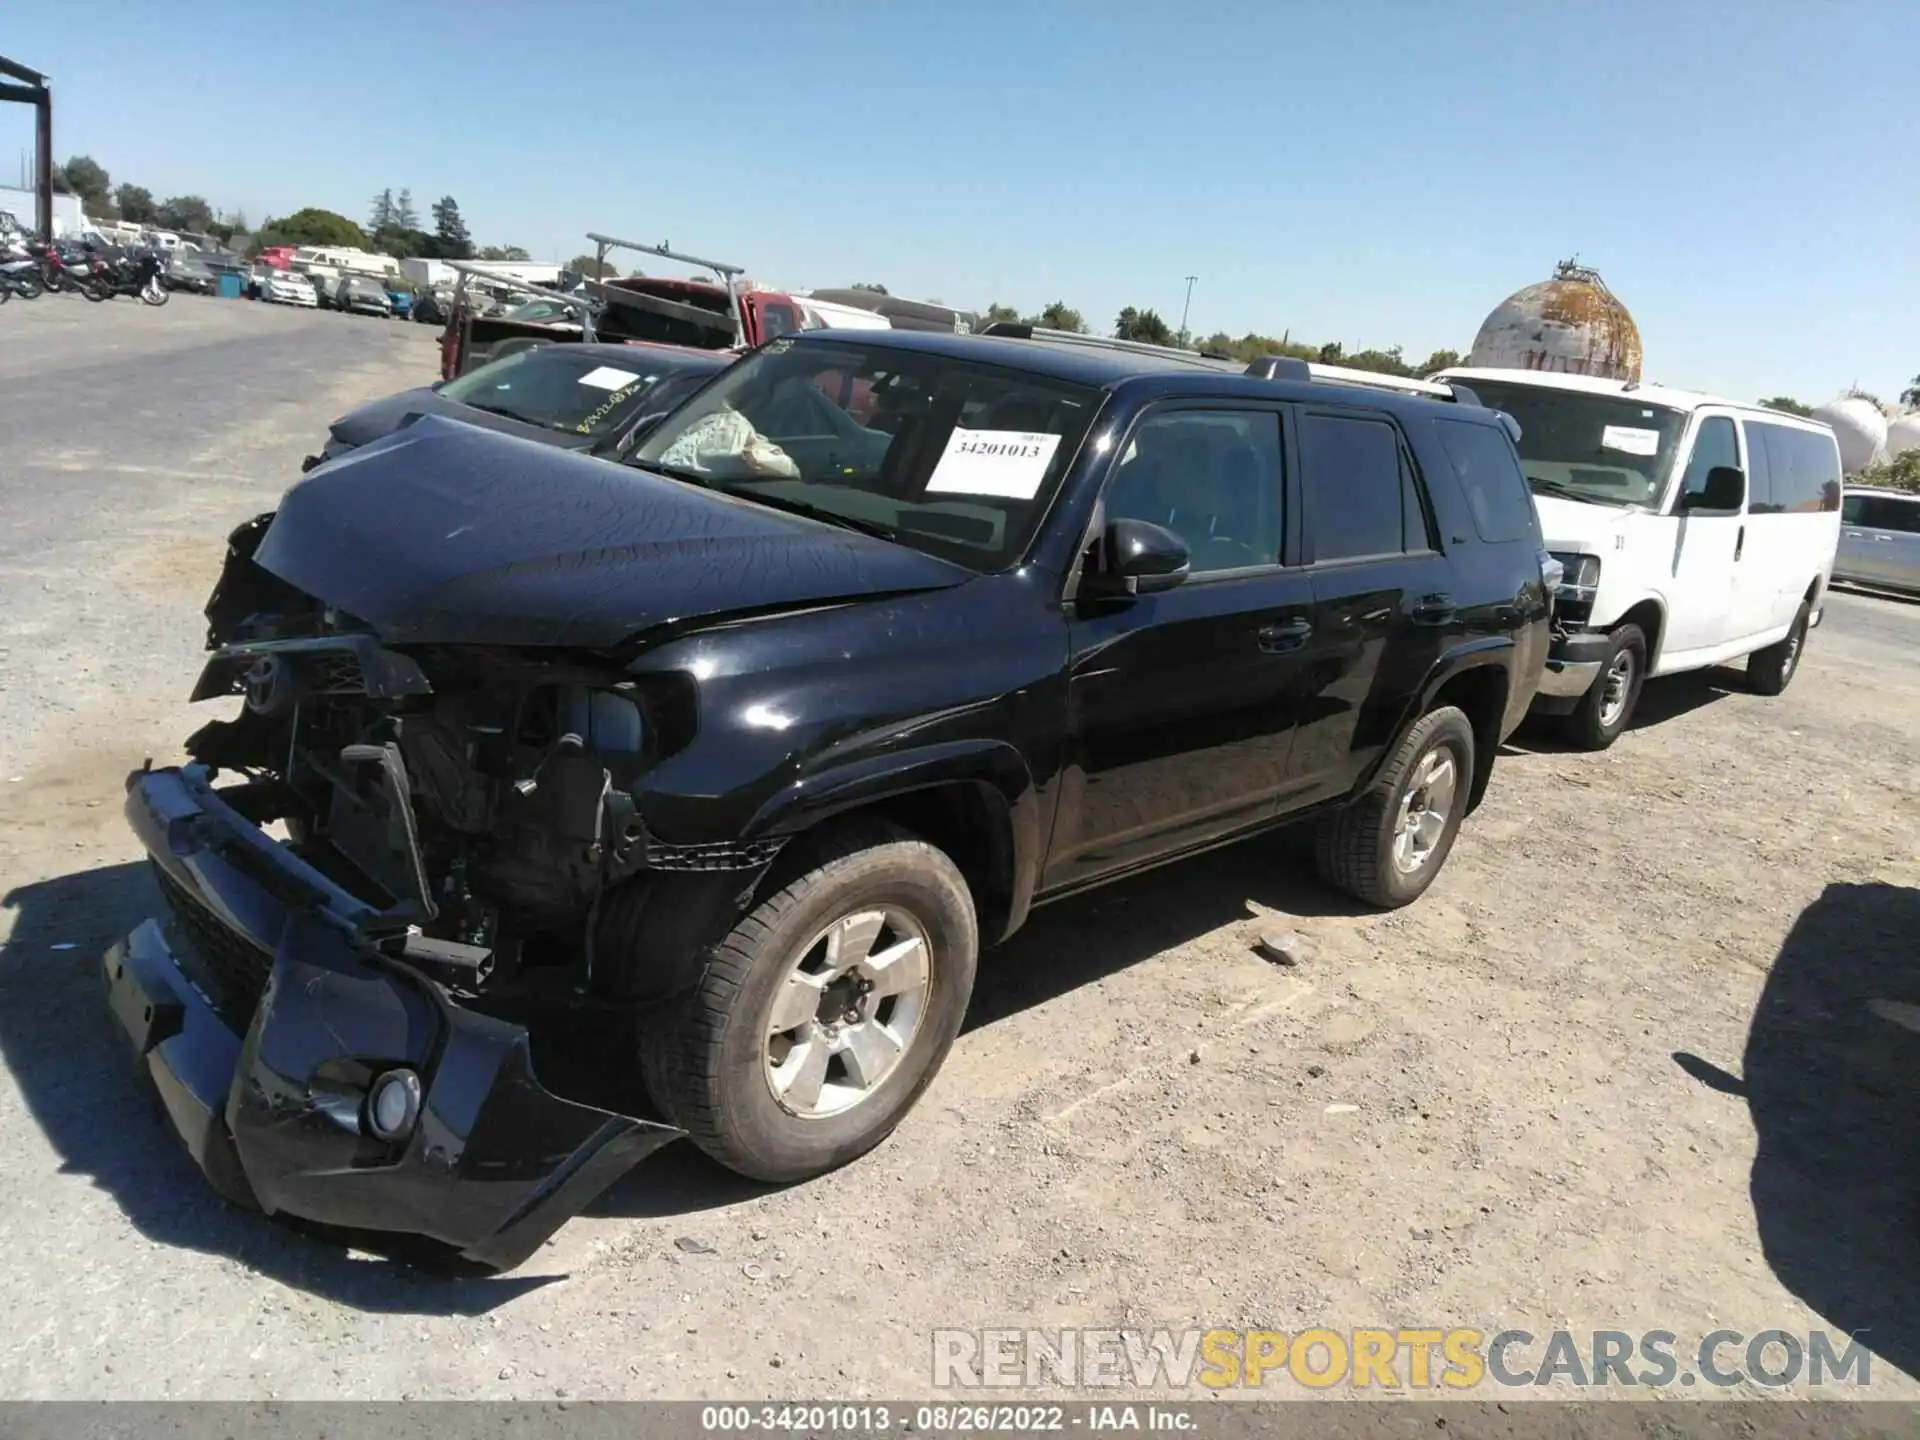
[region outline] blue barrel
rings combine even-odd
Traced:
[[[231,272],[223,272],[218,277],[218,295],[222,298],[241,298],[243,294],[243,281],[239,274]]]

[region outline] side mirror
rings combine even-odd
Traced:
[[[1135,596],[1158,593],[1177,587],[1189,576],[1190,556],[1184,541],[1170,530],[1142,520],[1121,518],[1110,521],[1103,535],[1098,566],[1085,574],[1084,588],[1091,594],[1103,596]]]
[[[1743,471],[1737,467],[1719,466],[1709,470],[1703,490],[1682,494],[1680,505],[1681,511],[1737,512],[1744,502],[1746,491],[1746,479]]]

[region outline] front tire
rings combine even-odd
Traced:
[[[1611,633],[1611,644],[1594,683],[1562,721],[1562,735],[1576,748],[1594,753],[1609,748],[1625,730],[1633,714],[1646,677],[1648,648],[1643,631],[1635,624],[1624,624]]]
[[[1803,652],[1811,614],[1809,602],[1803,601],[1787,636],[1775,644],[1752,654],[1748,659],[1747,678],[1749,687],[1754,693],[1768,697],[1780,695],[1792,680]]]
[[[1460,709],[1449,706],[1430,711],[1410,727],[1370,787],[1353,802],[1321,820],[1315,834],[1315,859],[1321,877],[1330,885],[1369,904],[1388,909],[1406,906],[1423,894],[1443,866],[1465,814],[1475,771],[1475,744],[1471,723]]]
[[[959,1032],[973,984],[978,950],[977,921],[969,889],[959,870],[941,850],[890,825],[861,821],[800,842],[799,872],[757,904],[716,948],[697,987],[648,1015],[642,1034],[642,1068],[650,1098],[708,1155],[741,1175],[771,1183],[804,1180],[846,1164],[884,1141],[930,1082]]]
[[[141,299],[148,305],[157,307],[165,305],[170,298],[170,291],[156,281],[150,281],[140,291]]]

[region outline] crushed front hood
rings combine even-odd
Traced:
[[[913,549],[605,461],[429,415],[399,431],[320,467],[288,491],[253,561],[304,593],[371,625],[386,643],[603,647],[667,621],[955,586],[972,572]]]

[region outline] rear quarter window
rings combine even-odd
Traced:
[[[1836,442],[1829,434],[1761,422],[1752,424],[1749,431],[1765,438],[1774,512],[1815,513],[1840,509],[1842,489],[1841,465]]]
[[[1489,544],[1539,538],[1537,515],[1516,451],[1504,432],[1495,427],[1462,420],[1439,419],[1434,422],[1438,436],[1468,504],[1479,537]]]

